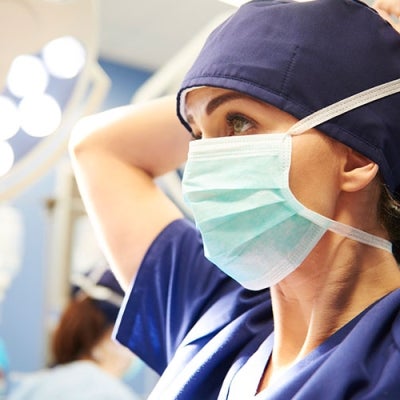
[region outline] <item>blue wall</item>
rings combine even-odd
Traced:
[[[0,320],[0,337],[4,340],[10,363],[10,370],[27,372],[36,370],[44,366],[46,353],[44,335],[44,315],[46,278],[45,274],[49,256],[48,249],[50,226],[51,221],[48,217],[45,205],[46,200],[54,196],[55,184],[55,168],[16,199],[12,205],[16,206],[23,216],[25,233],[25,244],[21,267],[8,290],[4,301],[1,306],[2,314]],[[150,71],[135,69],[103,60],[99,62],[111,79],[112,85],[101,109],[106,109],[129,103],[136,89],[151,75]]]

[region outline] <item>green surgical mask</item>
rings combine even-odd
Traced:
[[[328,229],[337,233],[370,245],[391,251],[391,244],[383,239],[327,218],[307,208],[297,201],[289,187],[289,175],[292,137],[287,134],[262,134],[255,135],[206,139],[191,143],[188,160],[183,179],[183,190],[185,198],[192,210],[196,224],[202,235],[204,244],[205,256],[223,271],[248,289],[259,290],[269,287],[281,281],[301,264]]]

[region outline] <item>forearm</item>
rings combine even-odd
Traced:
[[[117,276],[126,284],[135,276],[136,270],[142,258],[157,234],[172,220],[181,217],[181,213],[155,185],[152,179],[180,166],[185,160],[190,136],[180,124],[175,114],[175,102],[173,98],[164,98],[145,105],[123,107],[85,118],[77,124],[71,135],[70,152],[73,167],[82,198],[101,245]]]
[[[185,161],[187,153],[187,146],[190,139],[190,135],[179,122],[175,114],[175,98],[165,97],[145,104],[124,106],[84,118],[76,125],[71,135],[70,146],[71,154],[78,160],[87,153],[104,152],[126,164],[142,169],[154,177],[158,176],[177,168]]]

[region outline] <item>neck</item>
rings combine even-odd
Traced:
[[[92,350],[91,354],[91,358],[101,369],[110,374],[120,378],[130,365],[133,359],[133,355],[128,349],[111,339],[111,330],[108,330],[103,337]]]
[[[274,348],[263,380],[260,384],[260,390],[283,371],[304,357],[373,303],[400,286],[400,275],[397,264],[391,254],[385,251],[350,240],[331,233],[327,233],[303,264],[286,279],[271,289],[274,318]]]

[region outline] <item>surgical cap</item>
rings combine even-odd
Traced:
[[[123,300],[124,294],[123,290],[110,269],[101,266],[90,269],[86,274],[73,274],[72,279],[72,291],[73,297],[77,298],[81,296],[89,297],[110,323],[114,323],[116,320]]]
[[[372,87],[400,78],[400,34],[374,10],[364,3],[354,0],[320,0],[303,2],[255,0],[247,3],[211,33],[197,59],[185,77],[178,93],[178,115],[184,125],[190,130],[184,115],[184,93],[192,87],[211,86],[239,91],[268,103],[301,119],[318,110]],[[354,149],[378,164],[384,181],[392,194],[400,195],[400,94],[393,94],[336,117],[318,126],[319,130]]]

